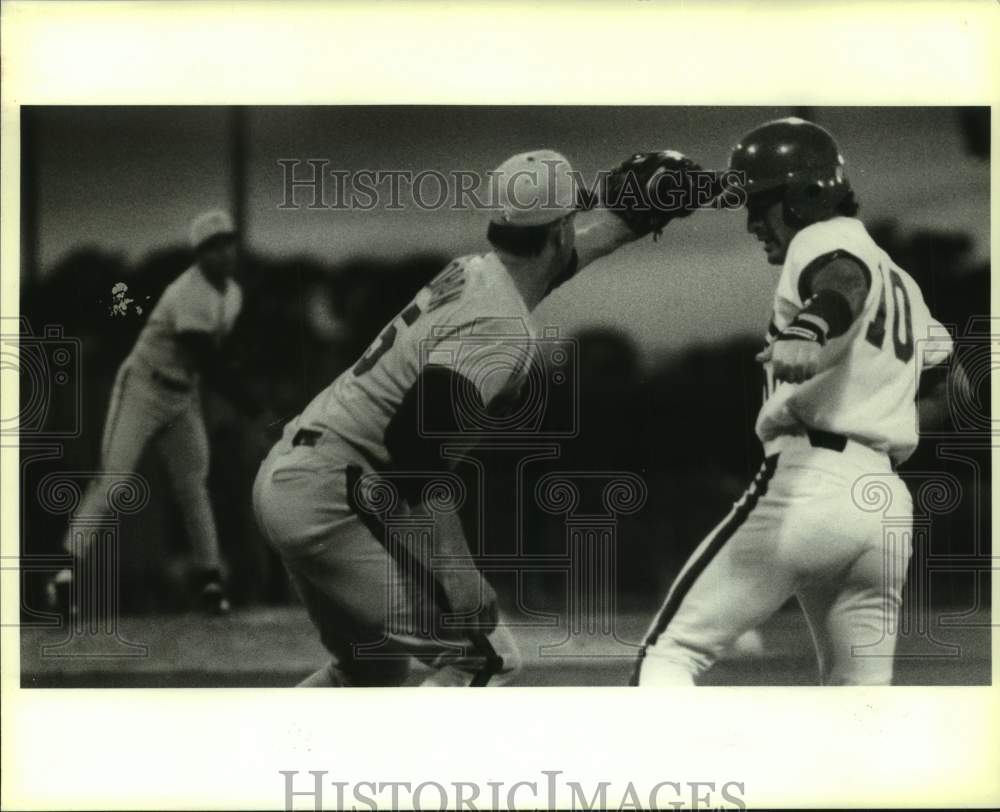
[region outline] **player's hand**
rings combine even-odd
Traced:
[[[799,383],[809,380],[817,374],[822,347],[815,341],[803,340],[776,340],[755,357],[761,364],[771,362],[775,379],[782,382]]]

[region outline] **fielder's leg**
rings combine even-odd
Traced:
[[[412,652],[402,649],[389,631],[408,601],[395,562],[347,504],[345,468],[322,458],[307,448],[291,448],[285,439],[263,463],[254,484],[254,506],[258,525],[271,546],[279,553],[322,641],[334,661],[310,677],[304,685],[356,686],[401,684],[409,672]]]
[[[509,682],[520,669],[522,660],[515,638],[506,626],[498,625],[496,629],[485,635],[477,634],[460,640],[463,650],[443,654],[429,662],[434,670],[421,683],[421,687],[473,687],[500,686]]]
[[[135,472],[144,451],[150,440],[161,428],[164,418],[144,392],[143,383],[137,379],[138,374],[127,364],[122,367],[117,376],[103,430],[100,465],[103,473],[116,474],[129,474]],[[91,483],[77,511],[79,515],[94,516],[106,516],[111,511],[107,499],[108,492],[113,483],[103,476]],[[68,533],[65,548],[70,551],[70,537]]]
[[[377,658],[356,656],[356,647],[363,643],[377,641],[383,633],[380,623],[359,622],[357,606],[345,607],[340,601],[354,602],[358,595],[348,587],[338,599],[332,599],[327,593],[329,582],[320,587],[315,583],[326,579],[305,577],[301,570],[311,568],[304,562],[286,562],[290,576],[326,649],[332,656],[332,660],[300,683],[298,687],[352,687],[397,686],[403,683],[410,671],[410,653],[404,650],[395,651],[388,645]]]
[[[198,572],[197,586],[204,609],[213,614],[226,614],[231,607],[223,583],[223,567],[217,532],[208,489],[210,458],[209,444],[199,397],[192,397],[187,405],[174,416],[157,439],[158,448],[164,460],[180,511],[186,534],[191,543]]]
[[[441,631],[441,607],[428,605],[428,595],[401,572],[401,568],[363,523],[350,517],[325,539],[324,551],[302,558],[287,556],[283,559],[326,649],[334,656],[332,662],[309,677],[302,686],[400,686],[410,672],[413,657],[430,666],[433,671],[420,685],[462,687],[504,684],[519,669],[520,657],[509,630],[501,625],[487,634]]]
[[[437,684],[470,684],[478,680],[484,684],[499,673],[512,671],[517,662],[502,628],[474,642],[465,634],[440,634],[434,615],[441,610],[428,599],[413,572],[412,559],[403,567],[389,552],[377,528],[369,525],[348,505],[347,471],[301,449],[269,455],[254,484],[254,506],[261,530],[281,556],[333,661],[307,680],[308,685],[398,685],[407,677],[414,657],[430,664],[437,674]]]
[[[135,473],[146,446],[163,424],[163,415],[150,399],[137,371],[126,362],[119,370],[115,380],[103,429],[101,452],[100,473],[88,486],[75,515],[82,517],[106,517],[112,512],[108,500],[109,493],[115,482],[109,475]],[[71,595],[74,578],[72,569],[67,568],[56,574],[47,585],[47,599],[51,608],[66,616],[75,612]],[[90,535],[77,533],[71,520],[63,541],[63,549],[74,558],[77,566],[85,559],[94,540]]]

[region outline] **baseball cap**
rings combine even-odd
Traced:
[[[235,235],[236,230],[232,218],[229,213],[223,210],[210,210],[200,215],[193,221],[190,233],[190,241],[193,248],[197,248],[208,240],[221,235]]]
[[[504,161],[491,175],[493,186],[491,201],[497,207],[492,212],[491,221],[499,224],[519,226],[533,226],[546,224],[562,218],[576,209],[575,184],[570,163],[564,156],[557,152],[543,149],[517,154]]]

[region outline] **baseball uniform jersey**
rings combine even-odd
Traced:
[[[922,367],[943,362],[951,351],[951,339],[929,312],[917,284],[876,245],[858,219],[837,217],[802,228],[791,240],[776,292],[767,342],[774,341],[811,296],[811,276],[834,257],[849,257],[865,270],[871,284],[862,311],[845,334],[829,340],[822,351],[819,372],[807,382],[775,384],[769,363],[765,367],[765,398],[755,427],[765,449],[765,462],[752,484],[727,517],[702,541],[675,580],[646,637],[633,682],[641,686],[690,685],[743,633],[761,625],[794,594],[803,608],[816,646],[824,684],[887,684],[891,681],[901,596],[912,545],[906,518],[912,515],[911,496],[893,466],[910,455],[917,443],[916,389]],[[866,482],[877,487],[885,501],[881,508],[857,496]],[[890,505],[894,522],[887,527],[882,511]]]
[[[944,361],[951,352],[951,340],[944,328],[931,316],[917,283],[872,240],[861,221],[840,216],[804,227],[791,241],[775,295],[773,315],[766,340],[769,344],[790,324],[810,296],[811,277],[832,256],[852,258],[866,271],[870,286],[863,310],[846,334],[830,340],[823,351],[820,373],[802,384],[781,383],[775,387],[770,365],[765,366],[765,400],[755,427],[767,453],[781,437],[804,427],[832,432],[857,441],[870,448],[887,453],[897,464],[910,457],[918,442],[915,399],[920,369]]]
[[[242,307],[242,290],[233,279],[227,279],[223,292],[211,284],[196,266],[192,266],[167,286],[150,315],[137,341],[132,353],[151,369],[156,370],[167,379],[191,386],[196,383],[198,374],[194,359],[188,358],[175,338],[179,333],[194,332],[207,334],[212,337],[217,345],[229,334]]]
[[[423,369],[430,365],[448,368],[471,380],[486,407],[495,404],[498,399],[515,398],[532,362],[534,332],[530,315],[512,279],[494,253],[457,258],[415,296],[412,302],[386,327],[361,358],[309,404],[298,419],[298,427],[332,432],[380,466],[390,467],[391,461],[384,441],[388,424]],[[447,406],[460,409],[471,404],[453,403]]]
[[[508,679],[518,667],[517,647],[504,624],[473,644],[459,632],[428,631],[422,619],[444,611],[431,593],[417,585],[429,569],[388,539],[390,532],[356,503],[356,488],[367,473],[394,470],[385,434],[428,367],[445,367],[473,384],[479,404],[463,403],[460,391],[449,402],[420,405],[468,412],[516,396],[532,362],[533,328],[528,310],[508,271],[493,253],[455,259],[390,322],[354,366],[344,372],[284,428],[283,436],[262,464],[254,485],[254,506],[261,531],[283,559],[333,661],[322,673],[322,684],[357,685],[398,684],[406,678],[412,656],[435,668],[423,684],[448,685],[494,684]],[[416,536],[412,524],[404,535]]]
[[[181,516],[200,568],[216,571],[220,566],[217,536],[207,488],[209,465],[209,445],[201,407],[197,359],[190,358],[176,337],[183,332],[199,332],[211,335],[217,344],[230,332],[241,308],[242,296],[239,284],[228,278],[224,292],[211,285],[197,266],[192,266],[171,283],[158,300],[134,347],[117,372],[103,431],[101,465],[106,473],[134,473],[147,446],[155,441],[165,462]],[[89,488],[77,512],[79,516],[105,516],[110,509],[107,500],[108,480],[106,476]],[[65,546],[73,552],[72,527]]]

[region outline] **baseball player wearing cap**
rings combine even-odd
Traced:
[[[573,176],[567,159],[551,150],[514,155],[492,174],[497,205],[486,232],[492,251],[453,260],[381,333],[365,354],[290,422],[260,468],[254,487],[255,512],[262,532],[283,559],[332,660],[301,684],[308,686],[397,685],[406,678],[414,657],[433,668],[422,685],[478,686],[508,681],[519,660],[513,637],[499,621],[495,594],[473,561],[457,516],[432,503],[435,495],[419,484],[449,467],[440,436],[451,437],[449,458],[462,438],[461,413],[491,413],[514,400],[532,362],[532,311],[549,291],[588,264],[689,210],[664,212],[640,226],[628,206],[616,211],[605,205],[578,217]],[[417,547],[390,546],[368,508],[378,472],[401,474],[421,472],[408,491],[405,476],[395,476],[410,515],[435,518],[435,560],[447,559],[448,567],[432,570],[427,553]],[[643,183],[664,166],[685,169],[694,166],[681,155],[656,153],[639,174]],[[432,633],[420,623],[430,614]]]
[[[732,151],[730,168],[742,173],[749,232],[761,241],[769,264],[782,266],[764,350],[758,357],[765,370],[765,400],[755,424],[766,458],[754,482],[728,515],[697,548],[675,580],[646,638],[632,683],[642,686],[691,685],[740,634],[763,623],[793,595],[797,596],[813,634],[823,684],[890,684],[902,590],[911,550],[908,534],[883,535],[882,514],[866,509],[858,490],[871,483],[890,498],[894,518],[912,516],[911,496],[894,469],[911,455],[918,442],[917,393],[936,412],[946,392],[943,363],[951,353],[951,339],[930,313],[917,284],[873,241],[856,215],[858,209],[838,147],[826,129],[800,119],[783,119],[766,124],[748,133]]]
[[[167,287],[152,311],[133,348],[117,372],[104,427],[101,451],[101,469],[108,474],[134,472],[145,449],[153,442],[163,457],[199,572],[199,587],[206,611],[225,614],[230,608],[223,584],[222,565],[207,485],[209,469],[209,446],[201,406],[201,381],[221,377],[220,348],[241,310],[241,289],[232,277],[236,264],[236,232],[229,213],[209,210],[192,223],[190,238],[197,261]],[[88,489],[76,513],[80,516],[101,516],[109,510],[107,498],[110,477],[100,477]],[[68,600],[72,571],[65,568],[49,583],[49,598],[55,609],[73,611]],[[64,543],[66,551],[78,556],[87,554],[88,540],[84,537],[82,546],[74,545],[69,532]]]

